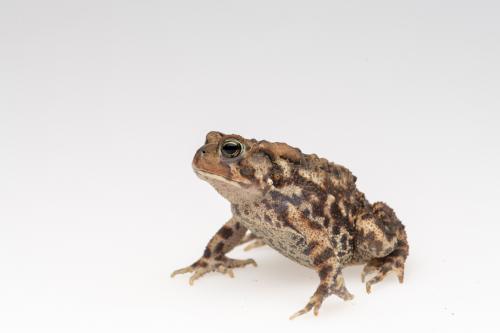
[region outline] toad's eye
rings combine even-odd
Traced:
[[[234,158],[240,155],[243,149],[242,144],[237,141],[233,139],[224,142],[221,147],[221,152],[224,157],[229,158]]]

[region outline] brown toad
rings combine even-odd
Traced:
[[[390,207],[381,202],[370,204],[356,187],[356,177],[346,168],[313,154],[304,154],[298,149],[283,143],[274,143],[244,138],[238,135],[226,135],[219,132],[209,132],[206,137],[206,142],[195,154],[192,164],[197,175],[210,184],[231,203],[232,217],[210,240],[201,258],[188,267],[174,271],[173,275],[191,272],[190,284],[207,272],[216,271],[233,276],[232,269],[250,264],[257,265],[252,259],[242,260],[228,258],[226,254],[236,246],[254,240],[250,248],[266,244],[296,262],[316,270],[320,279],[320,284],[304,308],[296,313],[291,318],[301,315],[313,309],[316,315],[325,297],[333,293],[346,301],[353,298],[344,285],[342,270],[346,265],[365,264],[362,274],[363,283],[367,273],[377,273],[366,284],[367,292],[389,272],[394,271],[402,283],[405,263],[409,249],[404,227]]]

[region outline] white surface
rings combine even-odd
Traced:
[[[254,332],[270,329],[307,332],[388,332],[498,331],[498,282],[500,170],[499,142],[500,32],[499,9],[496,1],[145,1],[1,1],[0,10],[0,332],[170,332],[180,330]],[[195,177],[190,167],[192,155],[212,129],[263,139],[283,141],[350,167],[370,201],[387,200],[407,226],[411,250],[403,286],[392,275],[367,295],[359,279],[360,267],[345,270],[346,284],[356,299],[346,303],[333,296],[325,301],[318,318],[308,314],[290,323],[288,316],[303,307],[318,283],[315,274],[265,247],[246,254],[236,250],[234,258],[254,257],[260,266],[237,270],[235,279],[211,273],[189,288],[186,275],[170,279],[169,273],[198,259],[207,241],[229,216],[229,206],[215,191]]]

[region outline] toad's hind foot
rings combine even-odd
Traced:
[[[366,292],[370,294],[372,285],[379,282],[383,280],[388,273],[392,271],[396,273],[397,276],[400,283],[403,283],[404,275],[404,263],[405,257],[398,254],[397,250],[387,256],[382,258],[376,258],[369,261],[365,266],[361,274],[362,282],[365,282],[366,276],[373,273],[377,274],[372,278],[366,282]]]
[[[189,284],[193,285],[195,281],[207,273],[216,271],[227,275],[232,278],[234,277],[233,268],[243,267],[250,264],[257,266],[256,262],[252,259],[241,260],[222,257],[223,258],[212,259],[208,259],[202,258],[191,265],[187,267],[174,271],[171,275],[173,278],[175,275],[187,273],[193,273],[189,280]]]

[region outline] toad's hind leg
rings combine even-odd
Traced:
[[[362,215],[357,222],[357,239],[356,244],[357,250],[362,257],[367,258],[368,261],[363,270],[361,277],[363,282],[368,274],[375,273],[377,274],[366,283],[366,290],[370,294],[372,285],[383,280],[388,273],[392,271],[396,273],[400,282],[403,283],[405,261],[409,253],[409,247],[404,227],[398,219],[392,209],[384,203],[378,202],[373,204],[372,208],[372,212]]]

